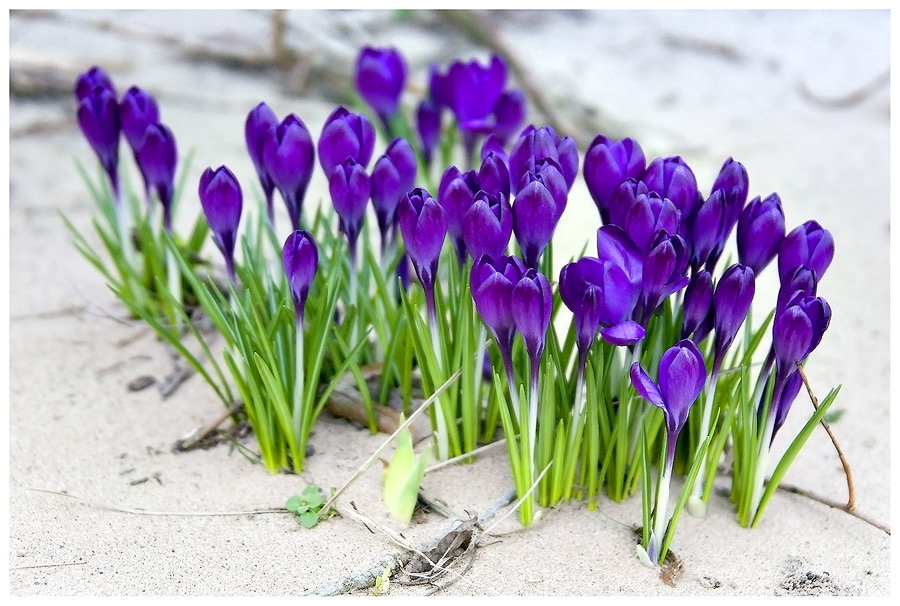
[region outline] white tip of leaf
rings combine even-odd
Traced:
[[[706,512],[706,505],[701,498],[693,495],[689,497],[686,507],[691,516],[699,518],[705,518]]]

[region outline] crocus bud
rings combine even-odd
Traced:
[[[620,202],[612,206],[611,211],[616,209],[621,218],[613,220],[614,224],[621,226],[641,251],[648,253],[658,231],[663,230],[670,234],[677,233],[680,223],[680,212],[670,200],[661,197],[655,192],[645,193],[641,184],[637,183],[636,192],[640,192],[630,201],[630,208],[624,208],[625,199],[629,198],[635,181],[629,180],[622,183],[616,190],[616,199]]]
[[[749,179],[745,166],[729,157],[724,163],[712,187],[712,191],[722,190],[725,202],[725,213],[724,228],[726,238],[732,231],[746,203],[749,192]],[[721,248],[714,252],[721,253]]]
[[[429,66],[428,87],[429,98],[435,105],[439,109],[446,107],[451,107],[451,92],[448,78],[448,74],[442,74],[439,69],[437,64],[432,62]]]
[[[451,166],[445,172],[440,183],[438,193],[438,200],[446,213],[447,231],[455,248],[458,262],[460,266],[465,262],[466,256],[465,244],[462,233],[462,220],[465,213],[474,201],[475,194],[481,189],[476,171],[461,173],[455,166]]]
[[[481,153],[482,162],[484,160],[492,153],[500,160],[504,163],[507,168],[507,173],[509,168],[509,156],[504,148],[504,144],[494,133],[486,137],[482,146]]]
[[[762,200],[758,196],[745,206],[738,219],[736,236],[739,262],[753,269],[757,276],[775,257],[785,236],[785,219],[781,201],[778,195],[774,193]]]
[[[636,289],[640,290],[643,282],[643,254],[636,246],[622,228],[616,225],[604,225],[599,228],[597,234],[597,248],[599,260],[609,262],[621,268],[631,283]]]
[[[784,381],[779,394],[777,394],[777,400],[773,393],[772,412],[774,415],[774,422],[772,436],[772,441],[785,420],[787,415],[803,384],[802,377],[797,369],[793,368],[791,373]]]
[[[825,299],[798,294],[782,310],[777,310],[773,326],[773,346],[778,367],[785,370],[797,362],[804,361],[817,346],[830,323],[831,309]]]
[[[481,166],[478,175],[477,181],[481,189],[493,195],[502,194],[508,201],[510,194],[510,178],[508,168],[503,158],[492,152],[488,152],[483,158]]]
[[[706,370],[703,356],[692,341],[684,339],[664,352],[659,363],[657,383],[653,382],[637,361],[631,366],[631,381],[640,396],[663,410],[667,434],[667,453],[666,464],[669,468],[674,460],[675,448],[678,436],[687,421],[689,410],[702,391],[706,381]]]
[[[119,114],[122,132],[132,149],[136,152],[146,129],[151,124],[159,122],[159,111],[154,96],[133,85],[123,96],[119,106]]]
[[[511,354],[516,325],[512,310],[512,292],[526,270],[517,257],[501,256],[495,260],[483,254],[474,264],[470,276],[471,291],[477,312],[493,335],[503,356],[505,361],[511,361]]]
[[[310,287],[317,271],[318,263],[318,253],[316,245],[309,232],[302,230],[297,230],[287,237],[283,249],[283,266],[295,308],[296,319],[298,327],[302,325],[304,308]]]
[[[543,274],[532,269],[528,269],[514,287],[511,296],[511,309],[517,330],[524,340],[526,349],[532,363],[532,375],[535,373],[544,348],[546,334],[551,318],[553,295],[552,289],[548,280]]]
[[[267,141],[273,140],[275,136],[275,130],[278,126],[279,122],[275,113],[265,102],[262,102],[249,112],[245,124],[245,138],[247,149],[266,199],[268,217],[270,224],[274,224],[274,210],[272,201],[275,185],[267,170],[264,159],[264,150]]]
[[[437,147],[440,138],[441,130],[441,112],[439,107],[429,99],[425,99],[419,105],[417,111],[417,130],[426,167],[430,167],[432,162],[434,151]]]
[[[163,207],[164,226],[167,231],[171,231],[171,205],[174,194],[174,181],[177,158],[177,151],[174,136],[168,127],[161,123],[150,124],[146,129],[136,155],[138,164],[149,189],[155,190]]]
[[[814,271],[803,265],[794,268],[785,278],[782,282],[779,290],[776,309],[780,309],[785,308],[798,292],[804,296],[810,296],[815,297],[817,289],[817,279]]]
[[[541,177],[536,177],[519,191],[513,205],[513,228],[526,266],[530,268],[536,268],[541,255],[544,249],[551,240],[557,221],[557,206],[550,191],[545,184]]]
[[[498,137],[501,144],[506,142],[518,132],[525,118],[526,106],[526,99],[523,91],[515,89],[502,93],[493,110],[495,118],[495,125],[493,129],[493,134]]]
[[[366,169],[374,151],[375,131],[373,126],[365,115],[352,113],[342,106],[338,106],[326,120],[318,144],[319,160],[325,174],[330,175],[336,166],[340,165],[349,157]]]
[[[476,195],[473,203],[465,213],[462,223],[462,231],[466,249],[476,260],[485,254],[495,259],[505,254],[513,227],[512,209],[503,194],[489,194],[481,189]]]
[[[834,240],[830,232],[814,221],[809,221],[792,230],[784,239],[778,252],[778,269],[782,281],[796,266],[805,265],[814,271],[819,282],[832,261],[834,253]]]
[[[502,94],[506,79],[506,68],[502,59],[497,55],[492,55],[489,65],[483,66],[476,61],[465,63],[457,61],[450,66],[445,83],[449,97],[448,102],[455,115],[460,128],[466,131],[476,131],[484,128],[488,118]]]
[[[687,286],[689,279],[685,274],[688,265],[689,255],[683,239],[678,235],[670,235],[662,229],[657,235],[646,256],[643,264],[642,301],[643,310],[641,324],[645,326],[655,311],[668,296]]]
[[[728,235],[726,231],[726,203],[724,190],[718,189],[713,192],[707,200],[703,201],[696,207],[690,231],[691,264],[695,271],[705,264],[708,270],[713,271],[717,258],[713,257],[714,253],[721,250]]]
[[[232,283],[236,282],[234,267],[234,253],[242,210],[242,190],[236,177],[225,165],[214,170],[209,167],[202,173],[199,185],[199,195],[201,204],[212,234],[213,240],[224,256],[229,277]]]
[[[703,269],[694,274],[685,290],[683,309],[683,318],[682,339],[694,334],[694,342],[701,342],[708,332],[699,335],[702,326],[707,322],[712,310],[713,302],[713,288],[712,277],[709,271]],[[709,327],[713,328],[711,322]]]
[[[103,69],[97,66],[93,66],[88,70],[77,77],[74,92],[77,101],[79,102],[93,93],[95,88],[99,87],[110,90],[115,98],[117,93],[111,78]]]
[[[263,156],[266,171],[283,197],[294,228],[299,229],[303,203],[314,167],[315,151],[310,133],[305,124],[295,114],[288,114],[274,130],[274,137],[264,139]]]
[[[419,279],[427,293],[432,292],[441,250],[447,230],[447,221],[444,209],[424,188],[416,188],[403,197],[398,206],[398,222],[404,241],[407,253],[412,261]]]
[[[620,183],[629,179],[641,180],[646,168],[646,160],[641,147],[637,142],[627,137],[619,142],[602,135],[598,135],[590,145],[584,159],[583,175],[589,191],[597,207],[604,225],[610,223],[609,209],[612,193]]]
[[[361,50],[356,63],[356,83],[357,89],[364,100],[383,120],[388,119],[397,112],[400,98],[406,79],[406,66],[402,55],[394,48],[386,48],[382,49],[366,46]]]
[[[513,193],[517,193],[525,185],[524,180],[527,173],[536,173],[538,163],[547,158],[554,160],[566,182],[566,190],[570,190],[578,172],[578,152],[574,141],[571,137],[559,138],[550,125],[539,128],[530,125],[523,130],[510,154],[510,170]]]
[[[567,205],[568,189],[566,182],[559,164],[551,158],[545,158],[536,164],[536,169],[535,176],[540,178],[550,192],[554,200],[556,209],[555,223],[559,221]],[[532,179],[527,173],[523,182]]]
[[[98,85],[81,97],[77,113],[78,123],[86,139],[95,152],[109,179],[115,198],[118,199],[118,152],[120,129],[120,121],[117,101],[114,90]]]
[[[749,310],[755,291],[755,276],[752,268],[739,264],[734,264],[728,268],[716,285],[713,304],[715,323],[715,363],[720,364],[725,354],[730,347]]]
[[[344,162],[333,170],[329,179],[329,190],[334,207],[339,217],[339,228],[347,236],[350,247],[351,258],[355,258],[356,241],[360,232],[371,192],[370,178],[363,167],[348,157]]]
[[[693,172],[680,156],[661,158],[654,159],[647,168],[642,179],[650,190],[656,192],[662,197],[670,199],[681,212],[683,225],[686,218],[692,216],[694,209],[697,204],[699,196],[696,179]]]

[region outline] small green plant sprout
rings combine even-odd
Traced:
[[[300,524],[306,528],[312,528],[318,523],[318,514],[325,502],[324,498],[319,487],[314,484],[308,484],[300,494],[291,496],[286,502],[285,507],[291,513],[298,517]]]
[[[426,466],[431,453],[431,444],[427,445],[422,454],[418,455],[414,454],[411,431],[405,429],[398,434],[396,449],[392,460],[384,472],[384,486],[383,497],[385,505],[392,516],[401,521],[409,523],[417,501],[419,487],[424,476]],[[401,425],[404,420],[401,414]]]
[[[384,596],[389,592],[390,584],[391,566],[387,565],[381,575],[376,578],[372,591],[373,595],[378,596]]]

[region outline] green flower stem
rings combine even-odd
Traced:
[[[303,319],[301,315],[298,315],[296,324],[295,351],[295,378],[293,392],[293,418],[295,434],[295,438],[305,452],[305,437],[307,433],[304,423],[305,365]]]
[[[661,552],[662,542],[665,534],[667,519],[667,512],[673,461],[667,460],[664,470],[659,479],[657,487],[657,494],[656,503],[653,515],[653,527],[646,551],[651,562],[658,565]]]
[[[166,251],[167,275],[168,279],[169,289],[173,299],[173,304],[177,306],[183,306],[183,300],[181,280],[181,275],[175,258],[171,251]],[[176,334],[180,332],[181,326],[181,319],[179,314],[173,311],[172,318],[171,318],[174,330]]]
[[[770,409],[767,415],[765,427],[760,441],[755,464],[755,470],[750,503],[749,520],[753,520],[756,516],[762,496],[766,472],[768,464],[769,448],[772,438],[774,427],[775,416]],[[778,400],[773,398],[773,402]],[[776,387],[776,392],[779,391]]]
[[[715,402],[715,397],[719,374],[722,361],[719,357],[715,358],[711,372],[707,378],[705,397],[702,401],[702,416],[700,432],[698,443],[705,442],[711,431],[710,423]],[[693,516],[703,518],[706,513],[706,503],[703,497],[704,481],[695,483],[687,503],[688,512]],[[708,461],[704,456],[700,462],[699,477],[705,478]]]
[[[570,500],[573,488],[579,448],[582,437],[584,425],[584,410],[587,397],[584,375],[584,363],[580,361],[576,383],[575,398],[575,405],[572,412],[572,417],[568,434],[568,442],[564,461],[559,463],[564,463],[565,469],[561,493],[557,500],[557,495],[553,495],[554,502],[559,499]]]

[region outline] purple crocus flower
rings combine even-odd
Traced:
[[[692,341],[685,338],[662,354],[658,369],[658,382],[654,382],[636,361],[632,366],[630,374],[632,383],[640,396],[663,411],[666,428],[666,458],[664,467],[658,480],[656,509],[653,514],[654,522],[646,552],[651,562],[657,563],[661,554],[661,546],[667,523],[666,510],[677,439],[686,422],[691,407],[702,392],[706,379],[706,370],[703,356]]]
[[[693,335],[693,340],[697,343],[702,342],[714,326],[713,301],[713,287],[712,276],[708,270],[703,269],[693,274],[685,290],[683,306],[683,315],[682,338],[687,338]]]
[[[428,99],[424,99],[419,105],[417,111],[417,130],[426,167],[430,168],[434,152],[437,147],[441,133],[441,109],[434,102]]]
[[[155,123],[147,127],[137,152],[137,161],[148,188],[155,191],[163,207],[163,220],[166,231],[171,232],[171,206],[174,193],[174,180],[177,161],[177,151],[174,137],[170,129],[162,123]]]
[[[646,160],[642,149],[637,142],[629,138],[616,141],[604,135],[598,135],[590,145],[584,159],[583,175],[589,191],[598,209],[603,224],[610,224],[610,203],[613,192],[620,183],[629,179],[639,180],[643,177],[646,167]]]
[[[135,154],[148,125],[159,122],[159,108],[153,95],[133,85],[123,96],[119,106],[119,114],[122,132]]]
[[[325,174],[330,175],[336,166],[340,165],[349,157],[359,164],[366,168],[373,155],[375,142],[375,130],[368,118],[363,114],[350,113],[344,106],[338,106],[326,120],[318,144],[319,160]]]
[[[432,324],[436,322],[434,302],[434,290],[437,268],[444,239],[447,232],[447,220],[444,208],[423,188],[416,188],[403,197],[398,206],[398,223],[405,243],[406,251],[413,263],[419,280],[425,291],[429,314]]]
[[[817,286],[817,278],[814,271],[804,265],[796,266],[785,278],[780,285],[777,301],[776,309],[784,309],[797,293],[801,293],[805,296],[816,296]]]
[[[508,200],[510,196],[510,178],[508,168],[503,158],[493,152],[489,152],[483,157],[480,169],[478,173],[477,181],[481,189],[494,195],[501,194]]]
[[[438,193],[438,200],[446,212],[447,232],[455,248],[458,263],[460,267],[465,263],[466,255],[465,244],[462,233],[462,219],[468,209],[472,204],[476,193],[481,189],[476,171],[462,173],[454,166],[450,166],[445,172],[440,183]]]
[[[301,221],[303,203],[314,167],[315,151],[310,133],[305,124],[295,114],[288,114],[274,130],[274,137],[264,139],[263,156],[265,170],[283,197],[294,229],[299,229]]]
[[[535,176],[540,178],[550,192],[555,202],[556,210],[555,223],[559,221],[567,205],[568,193],[567,185],[561,169],[558,163],[551,158],[545,158],[536,164],[536,169]],[[527,173],[522,183],[533,178]]]
[[[712,187],[712,191],[722,190],[725,202],[724,237],[722,246],[712,252],[717,260],[724,245],[724,241],[733,229],[747,201],[749,190],[749,179],[745,166],[729,157],[723,164]]]
[[[685,274],[688,266],[689,256],[684,240],[678,235],[670,235],[664,230],[659,230],[644,260],[642,272],[642,290],[640,323],[645,326],[662,302],[673,293],[687,286],[689,279]]]
[[[505,254],[512,233],[513,225],[512,208],[502,193],[498,194],[489,194],[481,189],[476,195],[473,203],[466,212],[462,221],[462,232],[466,250],[476,260],[486,253],[489,257],[496,259]]]
[[[651,191],[655,191],[662,197],[670,199],[681,212],[682,220],[682,230],[678,233],[684,237],[689,237],[685,230],[687,226],[685,219],[692,216],[700,197],[694,173],[680,156],[657,158],[650,163],[645,172],[642,180]]]
[[[361,96],[387,126],[391,117],[396,114],[406,78],[406,66],[402,55],[394,48],[375,48],[368,46],[361,48],[356,65],[356,86]]]
[[[471,293],[478,313],[494,337],[502,356],[506,369],[508,381],[513,383],[512,348],[516,325],[512,310],[512,293],[525,271],[525,267],[517,257],[502,256],[495,259],[483,254],[474,264],[470,276]]]
[[[89,92],[84,92],[84,96],[80,97],[77,112],[78,123],[86,139],[96,154],[108,177],[115,200],[119,201],[118,158],[119,141],[121,127],[117,100],[114,89],[97,84]],[[88,86],[80,79],[76,91]],[[94,80],[100,79],[97,75]]]
[[[283,265],[294,304],[297,324],[298,328],[302,327],[304,309],[309,290],[317,271],[318,263],[318,254],[317,247],[310,233],[304,230],[297,230],[287,237],[283,249]]]
[[[560,138],[550,126],[546,126],[539,128],[529,125],[523,131],[510,153],[510,171],[513,193],[517,193],[525,185],[524,180],[527,173],[536,173],[538,164],[543,160],[548,158],[555,161],[566,183],[566,190],[570,190],[577,176],[578,168],[578,152],[574,140],[570,137]]]
[[[614,202],[609,208],[611,223],[622,227],[641,252],[648,253],[657,233],[662,229],[671,234],[677,233],[682,215],[671,201],[661,197],[655,192],[649,192],[642,183],[629,179],[618,186],[613,195]]]
[[[717,376],[726,352],[730,347],[747,315],[755,292],[755,276],[752,268],[739,264],[734,264],[727,269],[716,285],[713,303],[715,334],[715,355],[712,373]]]
[[[727,238],[726,225],[726,201],[723,189],[716,189],[707,200],[703,201],[695,208],[695,212],[690,229],[691,234],[691,267],[696,272],[704,264],[709,271],[713,271],[718,258],[713,256],[717,250],[721,251]]]
[[[273,141],[275,137],[275,131],[279,124],[278,118],[274,112],[265,102],[261,102],[249,112],[245,124],[245,141],[252,162],[265,197],[267,216],[270,226],[274,227],[274,212],[273,197],[275,185],[267,169],[264,159],[264,150],[268,141]]]
[[[415,155],[412,148],[406,140],[398,137],[393,140],[383,155],[376,162],[371,175],[371,187],[372,199],[382,239],[382,252],[384,254],[388,231],[395,224],[396,208],[401,198],[413,188],[417,169]]]
[[[344,162],[333,170],[329,179],[329,190],[334,207],[339,217],[339,228],[347,237],[349,245],[351,269],[355,269],[356,253],[356,242],[362,227],[362,223],[371,193],[370,179],[363,166],[348,157]]]
[[[526,111],[526,100],[524,92],[518,89],[513,89],[502,94],[498,100],[493,110],[495,122],[492,132],[503,145],[518,132],[524,120]]]
[[[739,261],[753,269],[754,273],[758,275],[776,256],[783,240],[785,235],[785,219],[782,204],[778,195],[774,193],[762,200],[758,196],[743,208],[738,220],[736,237]]]
[[[481,157],[483,162],[492,152],[500,161],[501,159],[507,168],[507,172],[509,172],[509,156],[504,148],[504,144],[494,133],[486,137],[481,150]]]
[[[234,265],[234,253],[242,210],[242,190],[236,177],[225,165],[214,170],[210,167],[206,168],[201,177],[199,184],[199,195],[201,204],[212,234],[213,240],[224,256],[228,275],[232,283],[236,284]]]
[[[597,248],[599,260],[609,262],[622,269],[632,286],[640,291],[643,283],[643,254],[621,227],[614,225],[604,225],[599,228],[597,234]]]
[[[460,128],[464,131],[475,131],[485,128],[488,118],[502,95],[506,79],[506,67],[502,59],[497,55],[492,55],[490,62],[486,67],[473,60],[467,63],[457,61],[450,66],[444,85],[449,96],[447,101],[455,115]]]
[[[546,334],[551,319],[553,292],[548,279],[541,273],[533,269],[527,269],[512,291],[511,304],[511,310],[516,325],[516,329],[523,338],[527,352],[532,362],[532,379],[536,381],[537,369],[544,347]]]
[[[117,93],[111,78],[106,71],[97,66],[93,66],[77,77],[74,92],[77,101],[80,102],[85,98],[93,94],[95,88],[99,87],[110,90],[115,98]]]
[[[550,191],[541,176],[528,175],[529,181],[518,193],[512,206],[513,210],[513,228],[526,266],[530,268],[537,268],[540,257],[553,235],[558,217],[557,212],[557,205]]]
[[[784,238],[778,253],[778,265],[779,275],[782,281],[789,272],[799,265],[806,265],[814,272],[820,282],[834,255],[834,241],[831,233],[815,221],[808,221],[794,229]]]

